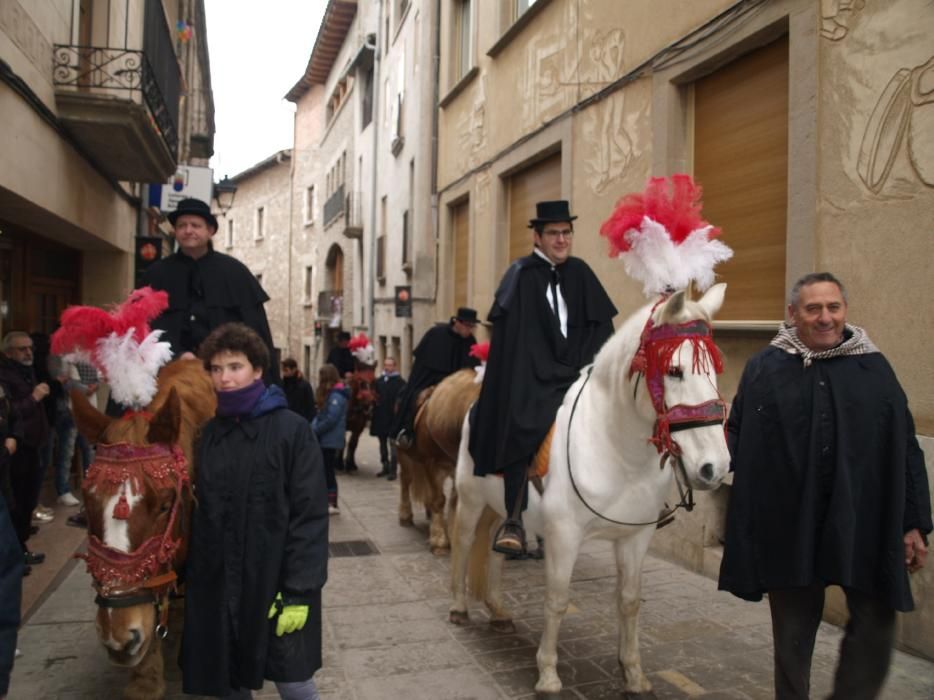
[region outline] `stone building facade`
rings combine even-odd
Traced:
[[[908,395],[929,466],[934,457],[934,378],[916,354],[934,340],[929,324],[918,322],[928,308],[934,279],[923,271],[934,257],[930,220],[934,204],[934,142],[931,138],[934,12],[924,0],[886,0],[870,3],[799,0],[686,0],[669,2],[660,22],[658,2],[539,0],[511,3],[441,0],[438,170],[439,312],[464,301],[485,312],[507,263],[532,249],[526,225],[536,200],[568,198],[577,215],[574,252],[592,265],[624,317],[645,302],[639,289],[609,256],[597,229],[623,193],[641,191],[649,176],[691,172],[705,188],[705,215],[721,228],[736,257],[718,271],[730,288],[716,331],[728,361],[720,390],[731,399],[746,359],[770,341],[784,315],[785,297],[794,280],[808,271],[828,269],[840,274],[850,291],[850,321],[866,327],[895,368]],[[654,549],[697,570],[717,573],[728,487],[701,496],[700,507],[657,535]],[[934,572],[929,568],[912,578],[920,610],[900,619],[900,645],[934,657]],[[840,600],[833,600],[829,615],[839,617]]]
[[[3,330],[52,331],[67,304],[107,304],[122,300],[134,284],[135,236],[153,232],[159,215],[146,208],[146,183],[165,183],[180,162],[205,166],[213,150],[214,120],[207,55],[203,0],[149,0],[113,4],[104,0],[50,0],[46,2],[3,1],[0,5],[0,106],[4,125],[0,132],[0,321]],[[181,20],[192,30],[182,37],[176,28]],[[156,86],[144,94],[141,85]]]
[[[258,279],[270,298],[265,307],[275,349],[282,358],[290,354],[288,335],[293,287],[297,287],[298,281],[292,279],[289,255],[292,234],[290,185],[291,175],[291,150],[287,149],[278,152],[231,178],[237,189],[233,205],[218,218],[219,228],[213,240],[214,248],[243,262]]]

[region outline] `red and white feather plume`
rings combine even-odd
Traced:
[[[371,366],[375,364],[375,350],[368,336],[361,331],[357,336],[351,339],[348,344],[348,348],[357,361],[365,365]]]
[[[473,357],[479,360],[481,364],[475,368],[476,374],[475,383],[482,383],[490,350],[490,341],[486,341],[473,344],[469,352],[469,356]]]
[[[71,306],[62,311],[60,328],[51,335],[51,349],[54,354],[70,356],[90,363],[97,368],[109,385],[115,402],[138,410],[149,404],[156,393],[156,377],[160,368],[173,358],[170,343],[159,341],[162,331],[150,329],[149,322],[168,308],[168,294],[146,287],[132,291],[127,300],[109,311],[92,306]]]
[[[702,218],[701,189],[688,174],[676,174],[669,178],[652,178],[643,193],[626,195],[620,199],[613,212],[601,227],[600,232],[610,242],[610,256],[622,259],[627,274],[643,283],[644,294],[650,295],[684,289],[692,279],[697,289],[703,292],[714,283],[714,266],[732,257],[733,251],[716,238],[721,231]]]

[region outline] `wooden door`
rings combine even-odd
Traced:
[[[469,201],[464,201],[452,207],[452,239],[453,277],[453,307],[456,308],[468,306],[469,245]]]
[[[535,215],[535,206],[537,202],[561,199],[561,156],[559,152],[511,176],[509,180],[508,197],[508,258],[509,262],[529,254],[533,246],[533,232],[528,227],[528,223]]]

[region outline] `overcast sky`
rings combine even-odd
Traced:
[[[205,0],[207,29],[215,110],[216,131],[212,163],[215,182],[227,175],[233,176],[280,150],[291,147],[294,105],[282,98],[303,74],[312,50],[327,0],[263,0],[258,3],[245,0]]]

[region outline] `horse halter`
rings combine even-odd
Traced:
[[[161,637],[165,637],[168,608],[161,603],[175,585],[177,576],[172,567],[173,558],[181,543],[181,537],[172,537],[181,504],[183,491],[191,491],[186,458],[179,446],[166,444],[136,445],[117,443],[99,445],[93,462],[82,485],[84,491],[96,490],[102,495],[120,493],[112,514],[113,519],[127,520],[131,513],[125,496],[128,483],[137,494],[143,489],[146,478],[157,488],[175,488],[175,497],[164,532],[153,535],[131,552],[127,553],[111,547],[89,532],[88,553],[75,555],[85,561],[97,592],[95,603],[103,608],[123,608],[149,603],[155,606],[158,620],[156,630]]]
[[[726,405],[719,393],[717,398],[699,404],[667,406],[665,400],[664,379],[671,369],[673,356],[685,341],[691,342],[694,349],[691,371],[696,373],[709,371],[711,363],[717,375],[723,372],[722,357],[713,340],[711,326],[706,320],[698,319],[679,324],[655,325],[651,313],[642,332],[639,347],[630,365],[629,374],[630,379],[634,374],[644,375],[648,392],[656,415],[656,420],[651,441],[662,456],[662,468],[668,456],[680,457],[681,449],[671,436],[673,432],[695,428],[724,424],[726,419]],[[668,297],[663,297],[656,305],[662,303]]]

